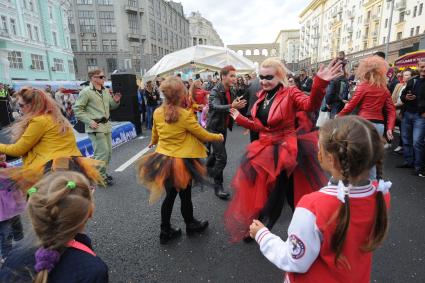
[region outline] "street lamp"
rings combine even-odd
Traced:
[[[391,33],[392,23],[392,19],[394,10],[394,6],[395,0],[386,0],[387,2],[391,2],[391,6],[390,15],[388,23],[388,31],[386,43],[385,48],[385,54],[388,59],[389,45]]]

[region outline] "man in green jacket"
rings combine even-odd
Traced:
[[[113,185],[113,180],[111,176],[107,174],[107,167],[110,161],[112,153],[112,126],[109,120],[110,116],[110,110],[116,109],[119,105],[121,97],[121,94],[110,95],[108,89],[104,88],[105,77],[103,71],[99,69],[89,71],[88,75],[90,81],[90,85],[82,90],[73,108],[76,118],[85,124],[85,129],[92,143],[94,150],[94,158],[105,162],[104,166],[100,168],[100,172],[104,178],[107,185]]]

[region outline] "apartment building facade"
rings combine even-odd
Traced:
[[[279,50],[280,58],[290,70],[297,70],[298,66],[300,47],[300,29],[291,29],[289,30],[281,30],[276,38],[274,43],[279,45]]]
[[[205,18],[198,12],[192,12],[188,18],[189,22],[189,27],[191,39],[191,46],[202,45],[220,46],[223,47],[224,43],[210,21]]]
[[[66,21],[67,15],[67,2],[57,0],[0,0],[0,81],[10,83],[14,80],[75,80],[73,57],[70,42],[70,36]]]
[[[401,50],[419,42],[420,35],[424,33],[425,23],[423,1],[411,0],[394,0],[390,1],[378,0],[314,0],[300,13],[300,21],[301,27],[300,38],[301,46],[299,58],[302,66],[314,65],[335,58],[339,51],[345,51],[348,57],[356,61],[377,51],[384,51],[389,27],[391,24],[391,32],[389,52],[389,61],[394,60],[400,55]],[[390,21],[391,2],[394,1],[393,16]]]
[[[184,15],[182,5],[171,1],[157,0],[126,0],[122,1],[106,0],[72,0],[72,9],[68,24],[71,34],[71,43],[75,56],[75,66],[77,78],[83,80],[87,78],[87,72],[92,69],[97,68],[103,69],[107,77],[116,70],[123,70],[133,72],[139,75],[143,74],[163,56],[169,53],[189,46],[189,23]]]

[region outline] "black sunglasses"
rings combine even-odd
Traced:
[[[262,76],[264,75],[259,75],[260,80],[267,80],[269,81],[274,79],[274,75],[268,75]]]
[[[105,76],[94,76],[94,78],[105,79]]]

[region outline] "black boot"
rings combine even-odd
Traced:
[[[214,186],[215,194],[215,195],[221,199],[226,200],[228,200],[230,196],[231,195],[227,192],[225,192],[222,184],[217,184]]]
[[[195,233],[200,233],[204,231],[208,226],[209,225],[208,221],[201,221],[194,219],[191,222],[187,223],[186,224],[186,232],[189,236],[194,234]]]
[[[180,228],[176,228],[171,226],[172,225],[161,225],[160,242],[161,244],[165,244],[169,242],[169,241],[177,238],[181,236],[182,233]]]

